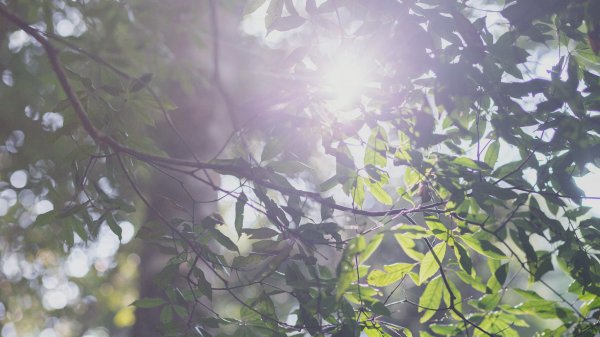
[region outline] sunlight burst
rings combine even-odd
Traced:
[[[365,89],[368,78],[365,63],[355,57],[345,54],[334,61],[330,68],[323,75],[323,86],[332,106],[337,109],[347,108],[359,100]]]

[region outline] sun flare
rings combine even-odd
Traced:
[[[364,62],[357,58],[350,55],[345,54],[333,61],[331,67],[323,74],[322,83],[324,90],[330,103],[336,108],[347,108],[358,101],[365,90],[368,77],[366,66]]]

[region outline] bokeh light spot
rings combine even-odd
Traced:
[[[48,212],[54,209],[53,203],[48,200],[42,200],[38,202],[37,202],[34,208],[35,213],[39,214],[43,214]]]
[[[115,325],[116,326],[120,328],[128,327],[133,325],[135,322],[134,307],[130,306],[122,308],[118,311],[114,317],[113,321]]]
[[[46,310],[54,310],[63,309],[68,303],[66,294],[59,290],[52,290],[45,293],[43,297],[43,305]]]
[[[78,248],[72,251],[67,260],[66,267],[67,274],[73,277],[82,277],[86,275],[90,269],[87,256],[85,252]]]
[[[13,172],[10,177],[10,182],[13,187],[18,188],[23,188],[27,183],[28,178],[27,174],[25,170],[19,170],[14,172]]]
[[[335,104],[344,107],[352,103],[357,101],[360,97],[365,87],[367,79],[366,66],[361,60],[347,54],[343,54],[335,60],[329,69],[326,70],[323,76],[323,84],[326,92]]]
[[[135,228],[133,224],[127,221],[124,221],[119,223],[119,227],[120,226],[122,230],[121,237],[122,239],[120,243],[125,244],[131,241],[134,236],[135,232]]]

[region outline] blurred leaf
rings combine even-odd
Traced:
[[[265,20],[265,27],[267,28],[267,32],[271,30],[271,25],[275,22],[281,17],[283,9],[284,4],[284,0],[270,0],[270,3],[267,9]]]
[[[299,27],[307,21],[305,19],[299,16],[287,16],[285,17],[281,17],[275,20],[269,27],[269,31],[275,30],[278,31],[286,31],[294,29]]]
[[[242,230],[242,232],[250,236],[251,239],[265,239],[273,237],[278,235],[279,233],[276,231],[272,229],[268,228],[259,228],[255,229],[251,228],[247,228]]]
[[[172,320],[173,315],[173,311],[171,306],[167,305],[162,308],[160,314],[160,320],[163,324],[170,323]]]
[[[122,239],[122,229],[116,222],[114,218],[110,213],[106,218],[107,223],[109,227],[114,234],[116,234],[120,242]]]
[[[139,79],[135,80],[131,83],[129,91],[133,93],[139,91],[145,87],[149,84],[153,77],[153,74],[149,73],[147,73],[142,75]]]
[[[254,12],[263,5],[266,1],[267,0],[247,0],[246,3],[244,10],[244,15],[248,15],[253,13]]]
[[[135,301],[130,305],[132,305],[139,308],[153,308],[158,307],[166,303],[165,302],[162,298],[144,298]]]
[[[232,251],[239,252],[237,245],[228,237],[222,233],[222,232],[215,228],[209,228],[210,233],[212,234],[213,238],[223,246],[229,250]]]
[[[241,237],[243,226],[244,212],[244,208],[248,200],[247,196],[242,192],[238,197],[236,202],[235,209],[235,228],[239,238],[240,235]]]

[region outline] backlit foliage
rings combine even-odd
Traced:
[[[600,189],[575,183],[600,165],[600,7],[596,0],[422,0],[361,0],[137,1],[89,1],[0,1],[2,134],[6,140],[0,159],[0,198],[2,254],[0,290],[4,324],[18,325],[19,295],[12,287],[20,287],[39,297],[41,273],[26,281],[10,277],[10,265],[61,254],[95,244],[104,228],[122,238],[124,220],[139,223],[136,241],[158,245],[169,258],[156,278],[162,296],[136,299],[137,319],[143,319],[145,310],[160,309],[160,322],[151,322],[163,335],[239,337],[244,336],[594,336],[600,332],[600,218],[589,202],[600,197]],[[170,120],[182,109],[179,96],[199,97],[197,110],[212,110],[224,120],[215,135],[228,133],[211,152],[198,158],[197,133],[183,131]],[[167,179],[185,195],[186,203],[165,199],[160,210],[152,201],[158,192],[147,187],[157,175]],[[116,305],[108,310],[117,313],[112,323],[80,319],[88,326],[72,325],[69,337],[97,325],[116,329],[133,324],[131,312]],[[195,209],[208,201],[218,203],[217,213],[199,217]],[[22,196],[25,185],[36,205],[47,199],[54,207],[40,211]],[[217,197],[193,193],[198,185],[208,185]],[[245,36],[259,19],[259,37]],[[93,280],[79,286],[87,293],[97,287]],[[62,316],[77,315],[75,300]],[[119,258],[107,273],[133,259]],[[36,262],[40,271],[49,266]]]

